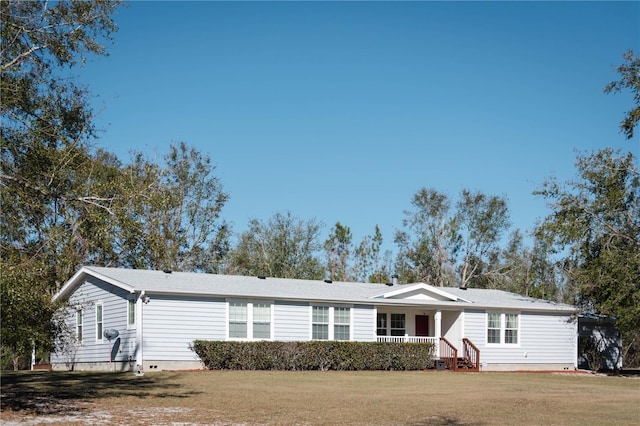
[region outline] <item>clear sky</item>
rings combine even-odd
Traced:
[[[622,63],[622,53],[631,48],[640,53],[640,2],[146,2],[133,2],[116,14],[115,44],[108,46],[110,57],[94,59],[78,74],[96,96],[97,124],[103,131],[99,144],[126,161],[131,148],[162,156],[172,142],[184,141],[211,157],[230,199],[221,214],[240,233],[250,218],[267,219],[277,212],[289,212],[304,220],[314,218],[326,224],[323,239],[337,220],[351,228],[356,243],[379,224],[387,248],[394,250],[393,239],[413,196],[421,187],[431,187],[455,197],[465,188],[508,197],[513,226],[527,232],[547,213],[544,201],[531,194],[549,176],[572,177],[576,154],[613,146],[640,155],[640,140],[626,141],[617,126],[632,104],[631,94],[605,95],[602,87],[618,77],[615,67]]]

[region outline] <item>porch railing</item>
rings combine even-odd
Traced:
[[[412,336],[406,335],[404,336],[377,336],[377,341],[380,342],[405,343],[432,343],[434,344],[438,342],[438,337],[420,336]]]
[[[480,352],[478,348],[467,338],[462,338],[463,350],[463,355],[467,365],[469,366],[469,371],[480,371]]]
[[[456,347],[444,337],[439,337],[439,358],[445,361],[446,368],[452,371],[457,371],[457,364],[458,352]]]
[[[439,345],[439,337],[421,336],[413,336],[405,335],[403,336],[377,336],[377,342],[388,343],[430,343],[434,345],[434,355],[436,358],[440,356]]]

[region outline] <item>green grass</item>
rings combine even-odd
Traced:
[[[254,371],[213,371],[193,373],[160,372],[138,377],[131,373],[78,373],[42,372],[2,373],[2,423],[8,425],[22,421],[51,424],[172,424],[296,424],[483,425],[528,424],[532,425],[637,424],[640,414],[640,378],[595,376],[587,374],[517,373],[383,372],[288,372]]]

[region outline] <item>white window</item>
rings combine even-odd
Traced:
[[[334,340],[350,340],[350,308],[346,307],[334,307]]]
[[[311,336],[313,340],[350,340],[351,318],[351,311],[349,307],[312,306],[312,323]]]
[[[393,314],[392,312],[390,324],[391,336],[404,336],[406,333],[406,321],[405,314]]]
[[[95,318],[96,341],[101,343],[103,340],[103,303],[99,301],[96,305]]]
[[[312,339],[317,340],[329,340],[329,307],[325,306],[312,306]]]
[[[247,338],[247,302],[229,302],[229,338]]]
[[[264,302],[257,302],[231,301],[229,304],[229,338],[234,339],[247,339],[262,340],[271,338],[271,304]]]
[[[493,343],[497,344],[501,343],[501,314],[497,313],[488,313],[487,332],[487,343]]]
[[[253,332],[252,334],[254,339],[270,339],[271,321],[271,308],[270,304],[266,303],[253,303],[253,313],[252,324]]]
[[[377,313],[377,325],[376,334],[380,336],[386,336],[387,334],[387,314],[385,313]]]
[[[127,303],[127,328],[132,328],[134,325],[135,327],[136,317],[135,313],[136,309],[136,304],[135,300],[128,300]]]
[[[518,344],[519,317],[517,314],[505,314],[505,344]]]
[[[83,337],[83,312],[81,309],[76,311],[76,339],[78,343],[82,343]]]
[[[519,342],[519,314],[513,313],[487,313],[487,344],[496,344],[517,345]]]

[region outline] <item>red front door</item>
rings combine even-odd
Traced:
[[[415,318],[415,335],[418,336],[429,336],[429,328],[428,324],[429,317],[426,315],[416,315]]]

